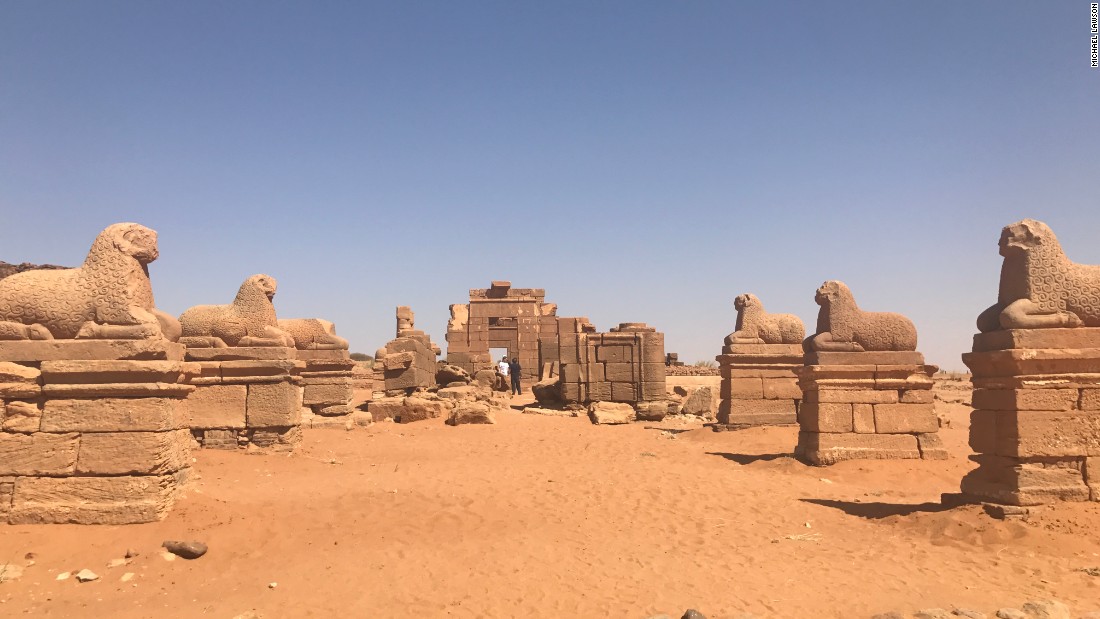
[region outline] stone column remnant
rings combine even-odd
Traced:
[[[1060,501],[1100,501],[1100,266],[1077,264],[1068,259],[1051,229],[1042,222],[1026,218],[1003,228],[999,244],[1003,259],[997,303],[980,314],[971,352],[963,355],[963,362],[973,371],[973,410],[970,428],[970,444],[979,467],[964,477],[961,491],[976,500],[1015,505],[1031,505]]]
[[[840,281],[827,281],[817,290],[816,301],[819,305],[818,332],[806,339],[804,365],[796,370],[802,395],[798,416],[800,430],[796,455],[812,464],[825,465],[848,459],[944,459],[947,455],[938,436],[938,420],[933,407],[932,376],[938,368],[924,363],[923,355],[916,351],[917,331],[908,318],[896,313],[865,312],[858,307],[849,288]]]

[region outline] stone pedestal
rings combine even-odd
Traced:
[[[353,369],[357,363],[350,358],[348,350],[297,350],[297,359],[305,364],[299,373],[303,394],[303,405],[314,414],[329,417],[349,415],[352,411],[350,404],[353,398]]]
[[[777,425],[797,423],[798,406],[802,396],[795,370],[803,365],[803,352],[801,344],[734,344],[723,347],[723,354],[717,356],[721,378],[720,399],[717,416],[719,423],[730,425]]]
[[[164,340],[46,340],[42,341],[0,341],[0,521],[15,524],[73,523],[80,524],[128,524],[154,521],[166,515],[190,470],[191,441],[181,403],[195,389],[188,384],[196,367],[183,362],[183,347]]]
[[[304,362],[296,361],[298,351],[284,347],[230,347],[226,348],[188,348],[185,357],[199,368],[199,376],[192,381],[196,388],[184,403],[187,425],[200,446],[206,448],[233,449],[237,448],[291,450],[301,441],[302,389],[298,372],[305,367]]]
[[[797,370],[798,382],[803,395],[798,416],[800,430],[796,455],[811,464],[826,465],[849,459],[942,459],[948,456],[938,436],[938,420],[933,408],[932,376],[938,368],[924,364],[923,355],[917,352],[821,352],[805,354],[805,365]]]
[[[961,486],[963,493],[974,499],[1012,505],[1033,505],[1058,501],[1100,501],[1100,328],[1058,328],[997,331],[975,335],[972,353],[963,354],[963,360],[973,373],[973,408],[970,429],[970,444],[979,467],[964,477]]]

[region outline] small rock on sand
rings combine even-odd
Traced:
[[[99,576],[90,570],[88,569],[83,569],[77,573],[75,577],[80,583],[93,581],[99,579]]]
[[[202,556],[207,552],[207,545],[198,541],[169,541],[163,542],[162,546],[167,550],[173,554],[189,560],[193,560]]]
[[[24,568],[22,566],[14,564],[0,564],[0,583],[5,582],[12,581],[22,576]]]

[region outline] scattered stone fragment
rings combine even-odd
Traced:
[[[969,619],[987,619],[987,615],[981,612],[969,609],[961,608],[955,608],[951,613],[960,617],[965,617]]]
[[[37,556],[34,552],[29,552],[25,554],[24,559],[30,561],[35,560]]]
[[[944,609],[936,608],[929,609],[924,609],[914,613],[914,619],[951,619],[951,614]]]
[[[65,571],[67,572],[62,572],[57,575],[55,580],[60,581],[66,580],[71,577],[71,572]]]
[[[88,582],[98,580],[99,576],[90,570],[85,568],[78,572],[75,576],[78,582]]]
[[[705,615],[693,609],[688,609],[683,615],[680,619],[706,619]]]
[[[131,572],[126,572],[121,576],[120,581],[123,582],[128,582],[134,578],[135,574]]]
[[[1027,615],[1015,608],[1003,608],[996,611],[995,616],[1000,619],[1028,619]]]
[[[177,558],[176,555],[166,551],[164,551],[160,553],[163,559],[167,561],[173,561]]]
[[[112,568],[119,567],[127,564],[128,563],[127,559],[123,558],[116,558],[107,563],[107,567]]]
[[[1003,520],[1008,519],[1021,519],[1026,520],[1031,510],[1027,507],[1010,505],[1005,505],[990,503],[983,503],[983,509],[991,517]]]
[[[163,542],[162,546],[171,553],[186,559],[191,560],[196,559],[204,555],[207,551],[207,545],[198,541],[169,541]]]
[[[0,583],[12,581],[21,577],[23,573],[23,567],[15,564],[0,564]]]
[[[271,589],[275,589],[277,586],[277,582],[272,582],[268,584],[268,588]]]
[[[905,619],[904,615],[900,613],[896,612],[887,612],[873,615],[871,619]]]
[[[1069,608],[1063,603],[1057,600],[1051,599],[1026,602],[1021,609],[1030,619],[1072,619]]]
[[[128,559],[133,558],[139,555],[139,553],[136,549],[128,548],[124,556]]]

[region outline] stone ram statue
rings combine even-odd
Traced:
[[[277,320],[277,326],[292,336],[298,349],[303,350],[347,350],[349,346],[347,340],[336,335],[335,327],[332,322],[320,319],[309,318],[305,319],[281,319]]]
[[[179,340],[191,348],[217,348],[243,346],[262,346],[295,347],[294,337],[278,326],[277,317],[272,301],[277,288],[276,279],[263,274],[258,274],[250,277],[242,284],[233,302],[227,305],[199,305],[188,309],[180,317],[183,337]]]
[[[0,340],[88,339],[145,339],[164,338],[174,342],[180,335],[180,325],[174,317],[156,309],[147,266],[159,256],[156,231],[135,223],[118,223],[107,227],[97,236],[82,266],[73,269],[25,271],[0,280]]]
[[[805,330],[800,318],[791,314],[769,314],[765,312],[762,302],[753,293],[740,294],[735,298],[734,305],[737,311],[736,330],[725,338],[726,346],[744,343],[765,344],[797,344],[802,342],[805,337]]]
[[[982,333],[1004,329],[1023,329],[1069,327],[1100,327],[1100,266],[1073,263],[1064,253],[1055,235],[1046,224],[1032,219],[1025,219],[1003,228],[999,243],[1000,253],[1004,258],[999,285],[998,302],[981,313],[977,321],[978,328]]]
[[[916,351],[917,335],[913,322],[901,314],[863,311],[857,305],[849,288],[843,282],[832,280],[824,283],[816,292],[815,301],[821,306],[818,317],[817,333],[806,340],[803,347],[806,352]]]

